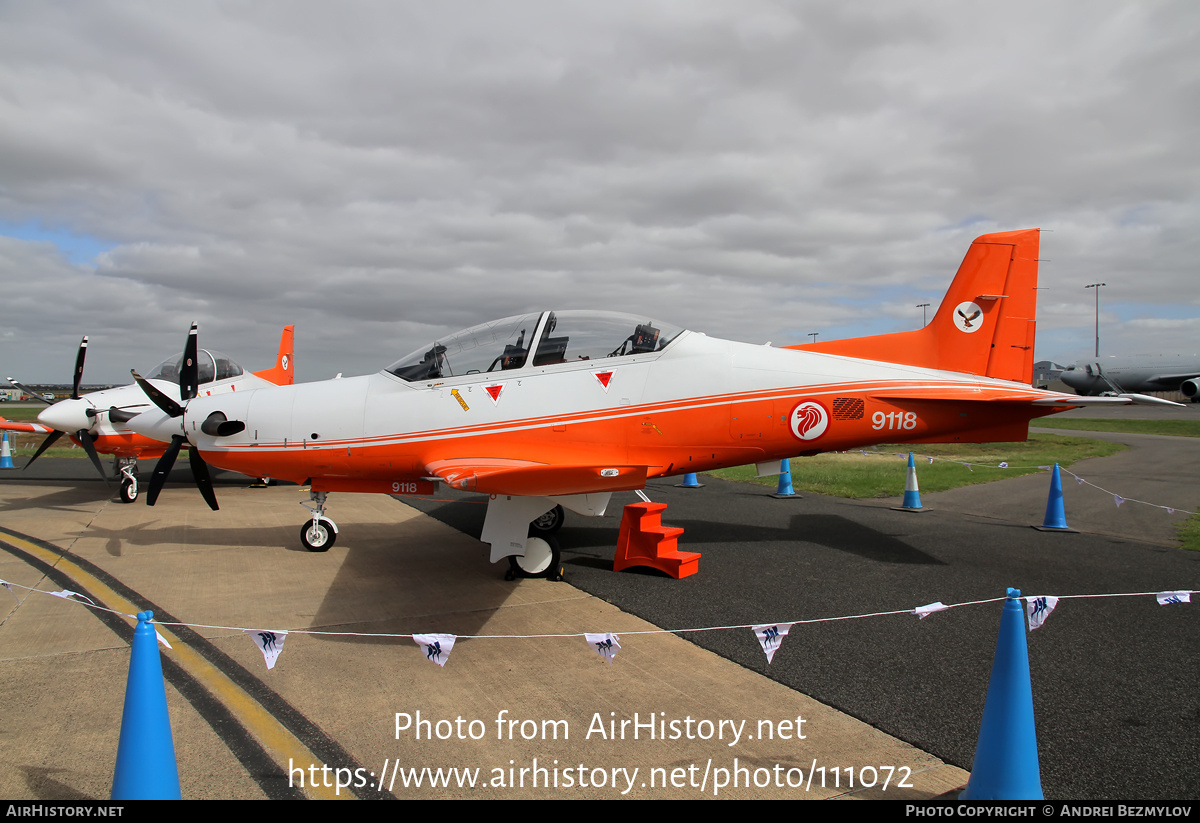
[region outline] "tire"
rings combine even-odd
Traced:
[[[309,552],[326,552],[335,544],[337,534],[331,521],[322,518],[315,525],[311,520],[302,526],[300,534],[301,542]]]
[[[530,523],[531,534],[540,537],[545,537],[557,533],[565,521],[565,510],[560,504],[556,506]]]
[[[138,484],[136,478],[123,477],[121,481],[120,486],[120,500],[124,503],[133,503],[138,498],[139,492]]]
[[[553,577],[557,579],[560,572],[560,548],[558,542],[553,536],[532,536],[527,539],[526,552],[524,556],[509,556],[511,574],[517,578],[542,578]]]

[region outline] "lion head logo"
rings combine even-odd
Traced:
[[[823,435],[828,427],[829,419],[828,411],[817,401],[802,401],[792,411],[790,417],[790,426],[792,434],[797,438],[805,441],[814,440]]]

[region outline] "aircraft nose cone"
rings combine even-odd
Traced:
[[[159,409],[155,408],[137,415],[127,422],[127,426],[133,431],[148,438],[162,442],[170,442],[173,436],[183,434],[183,417],[171,418]]]
[[[44,409],[38,416],[38,421],[44,425],[61,431],[73,433],[82,429],[91,429],[95,420],[86,414],[87,410],[94,408],[91,403],[83,399],[67,399],[58,402]]]

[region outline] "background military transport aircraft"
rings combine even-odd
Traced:
[[[160,458],[167,448],[163,442],[137,434],[127,425],[130,420],[150,408],[145,392],[135,384],[81,395],[79,391],[88,344],[86,335],[78,349],[71,398],[52,403],[9,377],[9,382],[25,393],[50,405],[38,415],[38,424],[0,420],[0,430],[49,433],[28,463],[26,468],[66,433],[84,449],[101,475],[107,480],[107,475],[100,463],[98,453],[114,455],[121,482],[120,497],[123,502],[131,502],[139,496],[137,462],[139,458]],[[218,351],[200,350],[192,352],[193,368],[185,368],[183,353],[166,359],[152,370],[149,378],[162,393],[179,398],[181,374],[189,372],[193,394],[211,395],[293,383],[293,352],[294,326],[283,328],[275,366],[252,374]]]
[[[1124,392],[1179,391],[1193,403],[1200,403],[1200,357],[1176,355],[1144,356],[1115,356],[1099,359],[1078,361],[1064,369],[1060,376],[1061,380],[1081,395],[1119,394]]]
[[[780,348],[727,341],[634,315],[587,311],[544,311],[479,325],[421,347],[375,375],[191,399],[142,414],[130,423],[136,431],[178,444],[189,442],[212,465],[252,475],[268,475],[311,485],[312,517],[300,530],[305,547],[321,552],[333,545],[338,527],[324,515],[329,492],[430,493],[435,482],[491,495],[481,539],[490,544],[492,562],[509,556],[515,571],[529,575],[557,569],[557,544],[543,534],[531,536],[531,523],[552,532],[561,518],[561,505],[586,515],[602,515],[613,491],[639,490],[652,478],[751,463],[780,467],[780,459],[887,442],[976,442],[1025,440],[1030,419],[1086,403],[1128,403],[1130,398],[1080,398],[1031,388],[1039,230],[987,234],[974,241],[932,323],[918,331]]]

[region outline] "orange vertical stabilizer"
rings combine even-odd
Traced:
[[[787,348],[978,375],[1028,384],[1032,381],[1040,229],[1031,229],[982,235],[974,240],[932,322],[921,330],[796,345]]]

